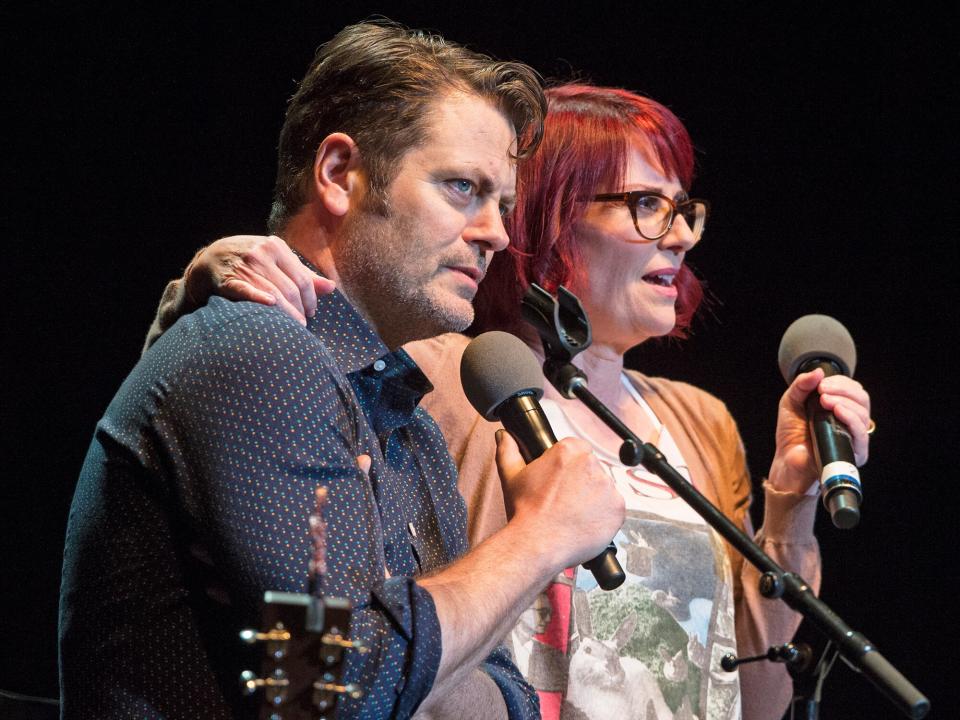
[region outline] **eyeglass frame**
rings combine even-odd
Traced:
[[[636,231],[644,241],[653,242],[660,239],[670,232],[676,217],[680,208],[695,203],[703,204],[704,212],[701,230],[695,239],[699,241],[710,213],[710,201],[698,198],[686,198],[678,203],[659,192],[646,190],[636,190],[619,193],[603,193],[584,200],[588,202],[606,202],[617,201],[624,202],[630,210]],[[651,238],[644,234],[640,229],[636,211],[639,201],[642,197],[657,197],[666,201],[670,208],[670,216],[665,228],[661,233]]]

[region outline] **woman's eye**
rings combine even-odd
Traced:
[[[656,214],[662,210],[663,203],[661,199],[655,196],[646,196],[638,198],[636,207],[638,212],[645,214]]]

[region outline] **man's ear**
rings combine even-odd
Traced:
[[[360,196],[362,184],[361,180],[362,168],[358,147],[351,137],[343,133],[333,133],[325,138],[318,149],[315,158],[312,177],[314,189],[318,198],[326,210],[332,215],[341,216],[345,215],[354,201]]]

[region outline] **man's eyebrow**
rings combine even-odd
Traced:
[[[478,185],[478,189],[481,193],[490,194],[494,192],[496,188],[496,184],[492,178],[481,170],[476,170],[476,174]]]
[[[476,174],[479,193],[483,195],[493,195],[498,186],[491,177],[482,171],[478,170]],[[515,205],[517,196],[515,190],[510,190],[500,195],[500,202],[511,207]]]

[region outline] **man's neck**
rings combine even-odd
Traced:
[[[289,246],[297,252],[324,276],[336,283],[338,289],[392,352],[415,338],[398,333],[396,327],[383,327],[356,294],[351,292],[349,284],[337,269],[334,250],[335,238],[331,228],[324,227],[314,218],[300,212],[285,226],[282,236]]]
[[[342,291],[341,278],[337,270],[333,252],[333,236],[329,229],[320,226],[313,218],[309,218],[302,212],[294,216],[287,224],[282,232],[281,236],[290,247],[296,251],[315,267],[322,275],[335,282]]]

